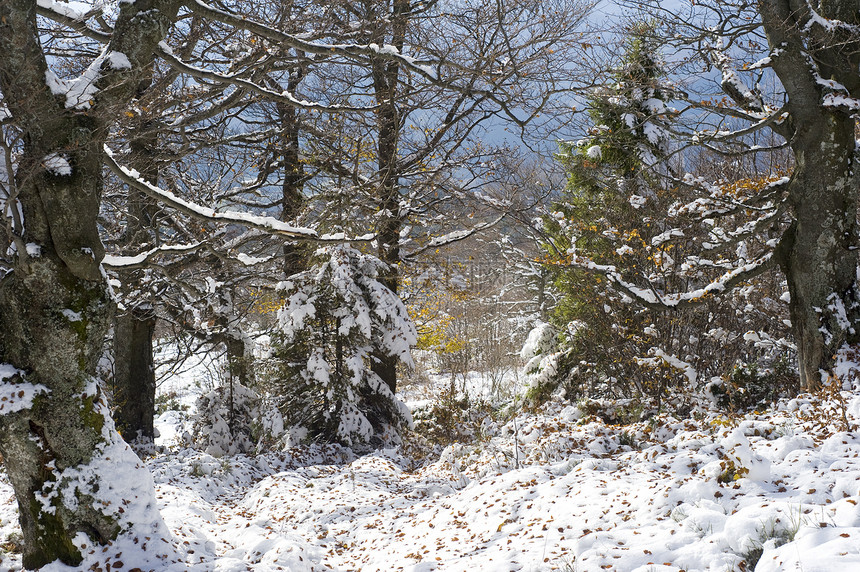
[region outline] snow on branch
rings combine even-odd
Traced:
[[[500,222],[505,218],[506,214],[503,214],[492,221],[478,225],[472,228],[453,231],[445,235],[431,239],[426,245],[408,255],[410,258],[419,255],[428,250],[445,246],[467,239],[477,233],[491,228]]]
[[[129,270],[141,268],[147,265],[149,261],[162,254],[183,253],[195,252],[204,246],[203,241],[191,244],[183,245],[168,245],[157,247],[133,256],[105,255],[102,263],[104,266],[113,270]]]
[[[813,27],[817,26],[827,33],[833,33],[838,31],[842,31],[854,36],[860,35],[860,26],[854,24],[850,24],[844,21],[833,18],[825,18],[815,10],[810,2],[806,2],[806,7],[808,19],[803,28],[803,31],[808,33],[812,31]]]
[[[772,252],[768,252],[756,260],[744,265],[734,268],[708,284],[704,287],[690,292],[667,294],[660,294],[654,287],[649,284],[649,289],[642,288],[625,280],[614,265],[600,265],[589,259],[574,255],[571,261],[573,266],[602,275],[620,291],[627,294],[636,301],[649,308],[656,309],[679,309],[689,307],[704,301],[708,295],[724,292],[745,281],[749,280],[771,268],[775,265]]]
[[[707,50],[713,65],[722,73],[721,86],[724,92],[728,95],[745,111],[757,114],[767,112],[768,108],[764,103],[762,94],[757,86],[751,89],[746,86],[740,78],[738,74],[731,66],[730,58],[717,43],[722,43],[718,40]]]
[[[100,53],[81,74],[79,77],[69,80],[60,79],[54,72],[49,69],[45,71],[45,81],[53,95],[64,96],[66,100],[65,105],[67,109],[88,110],[94,105],[94,100],[99,92],[97,84],[102,78],[106,72],[129,70],[132,66],[126,55],[120,52],[110,50],[106,45]]]
[[[200,0],[194,0],[185,5],[197,14],[253,33],[270,40],[280,45],[284,45],[308,53],[328,56],[339,54],[354,57],[380,56],[386,59],[398,62],[410,69],[432,80],[437,80],[437,74],[431,67],[420,63],[414,58],[401,54],[396,47],[388,45],[380,46],[376,44],[361,45],[355,44],[329,44],[304,40],[297,36],[285,33],[265,25],[214,7]]]
[[[711,240],[702,243],[702,247],[707,251],[716,252],[737,244],[741,241],[756,235],[760,235],[764,229],[774,224],[781,217],[785,210],[785,206],[781,206],[771,213],[762,216],[754,220],[748,222],[731,231],[727,231],[719,227],[715,227],[710,230]]]
[[[824,96],[821,104],[825,107],[835,108],[850,113],[854,113],[860,110],[860,99],[858,99],[839,94],[829,93]]]
[[[698,374],[692,364],[682,360],[673,354],[669,354],[657,347],[651,347],[649,353],[654,357],[645,358],[641,357],[635,358],[638,364],[653,367],[657,367],[664,363],[675,369],[680,371],[689,380],[689,387],[695,387],[695,385]]]
[[[183,199],[142,179],[137,171],[118,164],[112,151],[106,144],[104,147],[106,164],[120,180],[150,197],[187,215],[205,221],[239,225],[264,231],[268,233],[287,237],[294,240],[320,242],[367,242],[373,238],[367,235],[356,238],[332,235],[320,236],[312,229],[291,226],[273,217],[256,215],[247,212],[231,211],[219,212],[213,209]]]
[[[87,10],[90,6],[77,2],[58,2],[54,0],[37,0],[37,14],[63,25],[86,37],[106,44],[111,38],[111,34],[93,29],[86,24],[86,20],[95,13],[101,13],[101,10]]]
[[[688,203],[671,207],[668,214],[671,219],[680,216],[697,216],[701,218],[722,217],[736,214],[744,210],[782,214],[784,207],[783,202],[780,196],[784,193],[791,179],[787,176],[772,180],[766,184],[752,196],[741,200],[726,192],[725,186],[710,184],[702,178],[695,178],[688,174],[678,183],[693,188],[697,188],[708,193],[708,197],[699,197]],[[765,215],[773,218],[775,214]]]
[[[697,143],[706,141],[723,142],[740,139],[756,132],[764,128],[772,127],[785,121],[788,116],[787,109],[787,105],[784,106],[763,118],[763,119],[745,128],[732,131],[697,131],[692,136],[694,142]]]
[[[354,60],[366,60],[370,58],[380,58],[399,64],[409,71],[431,82],[471,98],[482,97],[498,105],[505,116],[522,127],[528,120],[519,119],[515,111],[504,98],[504,93],[493,89],[477,89],[473,82],[454,81],[440,77],[439,71],[430,65],[404,54],[394,45],[362,44],[333,44],[305,40],[298,36],[285,33],[265,25],[214,7],[200,0],[191,0],[184,5],[196,14],[252,33],[269,40],[278,45],[286,46],[306,53],[329,57],[338,55]]]

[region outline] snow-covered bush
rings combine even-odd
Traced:
[[[450,387],[439,394],[431,403],[416,408],[414,412],[415,422],[415,433],[421,436],[428,444],[444,447],[457,443],[473,443],[486,440],[491,427],[495,426],[494,417],[498,411],[490,402],[480,399],[470,399],[468,393],[461,393]]]
[[[256,442],[256,436],[253,426],[254,421],[261,416],[260,398],[253,390],[236,382],[223,385],[201,396],[197,402],[197,412],[193,424],[194,441],[208,454],[218,457],[253,452]]]
[[[529,333],[520,353],[521,359],[525,362],[524,371],[528,378],[526,393],[527,399],[534,404],[546,401],[558,385],[557,374],[558,367],[557,338],[557,331],[552,325],[539,321]]]
[[[798,377],[786,359],[774,361],[769,367],[754,363],[748,364],[742,363],[735,366],[727,375],[723,376],[721,382],[712,384],[708,388],[720,408],[736,412],[740,412],[756,408],[765,407],[779,398],[796,394],[798,390]]]
[[[556,345],[555,340],[557,333],[552,325],[539,321],[529,333],[520,353],[520,357],[526,362],[525,371],[528,373],[538,370],[543,357],[549,354],[554,350]]]
[[[306,429],[308,438],[337,442],[350,446],[369,443],[374,436],[382,437],[412,423],[410,412],[372,368],[374,354],[388,355],[411,367],[412,363],[410,351],[416,340],[416,333],[400,298],[376,279],[384,263],[347,245],[320,248],[315,254],[316,264],[279,286],[286,300],[278,313],[279,330],[272,335],[273,348],[268,389],[280,397],[281,409],[287,426]]]

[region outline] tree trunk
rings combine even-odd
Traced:
[[[284,182],[282,188],[282,205],[281,220],[294,224],[301,213],[304,201],[303,194],[303,186],[307,177],[299,154],[299,138],[301,123],[298,111],[295,107],[278,103],[277,110],[282,129],[280,150],[283,163]],[[285,243],[284,248],[284,272],[286,279],[306,269],[310,250],[307,245],[300,243]],[[295,92],[303,76],[303,70],[300,68],[291,74],[287,88],[290,93]]]
[[[252,387],[254,383],[253,363],[248,351],[247,345],[245,340],[239,337],[233,336],[233,332],[227,331],[225,336],[225,340],[228,368],[228,372],[231,382],[237,382],[246,387]]]
[[[154,426],[156,385],[153,352],[154,331],[156,326],[156,315],[151,302],[144,299],[128,301],[133,306],[130,310],[116,313],[114,324],[113,351],[114,364],[113,389],[114,418],[119,430],[128,442],[138,440],[152,442],[154,438]],[[158,207],[137,188],[129,187],[127,193],[126,229],[123,238],[122,250],[124,255],[133,256],[158,243]],[[158,185],[158,165],[156,155],[158,136],[153,121],[143,120],[136,127],[138,133],[130,142],[129,164],[147,181]],[[127,290],[147,291],[139,286],[145,276],[141,270],[132,270],[123,276],[124,282],[132,287]],[[152,83],[151,70],[147,70],[146,76],[138,88],[138,99],[143,96]]]
[[[96,542],[104,543],[117,535],[117,519],[110,514],[118,507],[100,507],[86,491],[71,491],[78,502],[66,503],[55,493],[69,484],[63,481],[63,471],[87,466],[98,448],[107,444],[103,431],[109,423],[102,395],[93,377],[110,317],[111,308],[102,281],[76,277],[47,245],[43,245],[42,256],[31,261],[29,274],[17,271],[0,285],[0,340],[2,360],[25,372],[21,381],[27,384],[39,384],[47,389],[33,399],[32,407],[4,416],[0,422],[0,450],[17,498],[24,543],[23,563],[26,568],[38,567],[57,559],[72,565],[79,563],[82,555],[71,542],[78,532],[83,532]],[[3,391],[15,393],[15,386],[4,382]]]
[[[117,314],[114,323],[114,337],[113,341],[114,355],[114,391],[113,395],[114,417],[118,429],[128,442],[136,440],[152,442],[155,436],[154,427],[156,383],[154,374],[153,341],[156,322],[155,310],[139,304],[131,310]]]
[[[54,93],[45,78],[52,78],[39,38],[35,1],[9,0],[0,3],[0,85],[13,125],[22,135],[22,149],[13,178],[15,195],[25,224],[14,227],[14,271],[0,280],[0,390],[7,399],[0,408],[0,452],[16,495],[24,541],[23,564],[31,569],[56,560],[75,566],[82,561],[82,548],[107,543],[137,525],[145,525],[148,533],[165,531],[157,512],[151,477],[115,430],[95,373],[113,311],[100,265],[105,253],[99,237],[98,218],[102,188],[103,144],[120,106],[131,99],[139,71],[152,62],[153,51],[177,13],[178,3],[160,0],[140,0],[120,5],[109,49],[124,54],[131,67],[102,64],[91,100],[70,102],[64,93]],[[149,523],[129,522],[129,515],[139,516],[150,514]]]
[[[781,263],[789,286],[791,320],[798,351],[800,382],[805,389],[814,390],[831,374],[836,352],[847,342],[854,342],[858,332],[854,329],[860,321],[860,312],[856,276],[858,259],[856,247],[856,214],[859,186],[852,173],[854,161],[854,119],[830,113],[814,132],[805,134],[801,152],[796,153],[797,164],[790,186],[790,200],[796,220],[783,239]]]
[[[860,190],[860,175],[855,139],[855,111],[836,105],[825,106],[831,88],[819,78],[836,81],[854,97],[860,96],[860,41],[855,33],[843,38],[838,31],[833,37],[814,20],[808,5],[787,0],[760,0],[758,5],[763,25],[773,52],[772,65],[786,92],[788,120],[774,126],[790,143],[796,161],[787,196],[795,220],[783,237],[776,254],[788,281],[792,327],[797,344],[801,385],[812,391],[831,374],[836,352],[846,343],[856,341],[860,324],[860,313],[857,283],[857,203]],[[850,25],[860,24],[858,0],[836,0],[818,5],[819,16],[841,20]]]
[[[377,146],[378,176],[377,201],[379,220],[377,231],[378,257],[387,266],[378,280],[396,294],[398,290],[400,254],[400,231],[403,223],[400,211],[399,160],[400,113],[398,107],[398,93],[400,69],[399,63],[375,58],[371,63],[375,95],[379,109],[377,113],[378,139]],[[409,3],[403,0],[393,0],[391,17],[386,18],[386,25],[391,25],[391,44],[401,51],[404,46]],[[383,351],[376,351],[373,355],[372,369],[388,386],[392,393],[396,393],[397,379],[397,358]],[[385,27],[381,23],[373,40],[380,45],[384,44]]]
[[[26,227],[27,255],[17,257],[15,271],[0,283],[0,362],[10,364],[20,373],[2,382],[2,393],[22,399],[19,403],[10,403],[0,420],[0,453],[15,491],[24,541],[23,565],[31,569],[55,560],[76,566],[82,559],[81,547],[107,543],[132,526],[123,513],[139,515],[140,505],[149,507],[158,523],[150,476],[116,432],[96,374],[113,308],[98,264],[104,254],[98,239],[96,218],[101,177],[101,144],[92,141],[69,152],[72,173],[59,175],[32,165],[47,153],[31,141],[25,141],[25,154],[16,176]],[[72,243],[86,258],[70,253],[65,260],[57,251],[67,251]],[[64,249],[56,247],[59,237],[66,241]],[[138,506],[129,511],[128,502]],[[58,226],[66,231],[54,232]]]

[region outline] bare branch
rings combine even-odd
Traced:
[[[123,182],[139,190],[148,196],[187,215],[204,221],[234,224],[257,229],[276,235],[288,237],[293,240],[328,243],[359,242],[368,242],[375,238],[371,235],[349,238],[342,235],[320,235],[313,229],[294,227],[272,217],[255,215],[250,213],[231,211],[218,212],[213,209],[187,201],[140,178],[137,172],[120,165],[115,159],[114,153],[105,145],[105,161],[110,170]]]

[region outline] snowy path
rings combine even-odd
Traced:
[[[756,571],[860,571],[860,433],[835,430],[840,416],[825,408],[797,399],[785,405],[785,411],[731,419],[714,416],[694,422],[668,419],[622,428],[581,420],[575,408],[558,406],[542,415],[521,415],[490,439],[449,447],[436,462],[414,473],[403,469],[407,461],[394,451],[354,458],[339,448],[295,450],[288,454],[218,459],[191,449],[174,447],[147,461],[154,476],[162,514],[176,537],[185,562],[168,570],[201,572],[358,570],[365,571],[585,571],[616,570],[620,572],[751,570],[750,560],[761,555]],[[0,479],[0,534],[5,541],[16,531],[14,502],[9,485]],[[860,419],[860,398],[848,403],[849,419]],[[15,558],[4,557],[0,570],[17,569]]]
[[[227,484],[186,486],[212,505],[192,518],[177,497],[168,502],[180,510],[167,520],[181,535],[211,543],[204,561],[220,570],[348,570],[471,571],[616,570],[620,571],[683,570],[745,570],[745,559],[763,551],[757,570],[860,570],[860,435],[848,433],[819,434],[805,431],[792,414],[783,413],[730,422],[712,422],[705,432],[692,422],[677,422],[653,429],[639,425],[640,451],[620,445],[618,429],[597,422],[581,426],[564,415],[520,418],[516,437],[503,429],[495,439],[475,446],[450,448],[437,463],[411,474],[382,454],[361,457],[349,463],[265,470],[238,463],[228,472],[214,465],[211,481],[226,480]],[[510,467],[516,457],[521,467]]]

